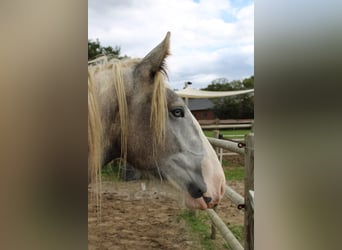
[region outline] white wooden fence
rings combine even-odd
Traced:
[[[254,134],[252,133],[245,136],[245,143],[240,143],[208,137],[209,142],[217,149],[223,148],[245,156],[245,197],[243,197],[230,187],[227,184],[225,195],[227,197],[240,209],[244,208],[244,249],[242,246],[222,220],[213,209],[207,209],[208,214],[211,219],[214,226],[212,226],[212,238],[215,238],[216,227],[219,231],[225,240],[233,250],[254,250]],[[216,132],[216,137],[218,137],[218,132]]]

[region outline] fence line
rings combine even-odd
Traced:
[[[225,196],[229,198],[233,203],[237,205],[239,209],[243,207],[245,208],[244,223],[244,249],[229,229],[213,209],[207,209],[208,214],[211,219],[214,226],[212,226],[212,237],[214,240],[216,231],[215,227],[217,228],[223,237],[233,250],[254,250],[254,133],[245,136],[245,141],[244,148],[238,147],[239,143],[217,139],[219,136],[219,132],[215,131],[215,138],[207,137],[209,141],[216,149],[216,151],[222,163],[222,154],[223,156],[222,148],[226,149],[245,156],[245,199],[233,189],[226,184]]]
[[[253,197],[254,199],[254,133],[249,134],[251,135],[246,136],[246,142],[245,165],[245,207],[244,226],[245,246],[245,250],[254,250],[254,201],[251,196],[250,191],[253,191]]]

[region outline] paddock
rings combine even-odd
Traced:
[[[88,213],[88,241],[89,249],[135,249],[138,245],[146,249],[193,249],[200,248],[199,241],[193,234],[184,221],[179,218],[179,214],[186,209],[182,202],[182,198],[179,192],[165,182],[145,180],[139,180],[131,182],[104,182],[102,192],[102,220],[98,224],[95,212],[97,208],[93,205],[89,204]],[[228,185],[226,189],[225,197],[215,212],[214,210],[207,210],[208,216],[212,219],[214,227],[217,231],[214,239],[215,249],[228,249],[222,246],[224,242],[228,241],[231,249],[243,249],[243,243],[237,241],[226,225],[243,225],[246,221],[246,215],[243,209],[238,209],[238,205],[244,205],[245,187],[244,181],[232,181],[228,180]],[[237,161],[246,163],[244,148],[239,148],[236,143],[212,138],[208,138],[214,147],[220,146],[235,151],[237,155],[228,157],[238,157]],[[249,244],[248,248],[244,249],[252,249],[253,244]],[[253,227],[253,223],[248,223]],[[213,231],[210,236],[213,237]],[[208,221],[208,229],[210,224]],[[162,237],[160,232],[163,232]]]
[[[103,182],[102,220],[98,224],[95,212],[95,206],[89,204],[88,215],[88,249],[168,249],[183,249],[187,250],[202,249],[199,243],[203,236],[194,234],[186,224],[184,220],[179,217],[180,213],[188,211],[182,203],[181,196],[173,187],[166,183],[161,183],[157,181],[139,180],[127,182]],[[237,209],[234,203],[225,198],[220,205],[217,212],[222,219],[232,225],[239,225],[243,224],[243,211]],[[226,241],[218,234],[216,239],[212,241],[216,249],[220,250],[227,249],[223,245]],[[243,182],[233,181],[231,186],[242,195],[244,192],[244,187]],[[210,221],[208,220],[207,226],[208,228],[207,237],[210,237]],[[207,214],[204,210],[199,212],[203,214]]]

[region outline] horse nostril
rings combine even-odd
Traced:
[[[209,202],[213,199],[210,197],[203,196],[203,198],[207,205],[208,203],[209,205]]]
[[[203,190],[196,186],[195,184],[191,183],[188,186],[188,190],[191,196],[196,199],[197,198],[198,198],[202,197],[203,193],[207,190]]]
[[[225,192],[225,184],[222,184],[221,186],[220,193],[220,194],[222,198]]]

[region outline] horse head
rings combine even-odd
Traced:
[[[187,206],[203,209],[217,205],[223,196],[225,188],[225,179],[223,171],[215,152],[203,133],[198,123],[182,99],[173,91],[165,86],[164,82],[165,70],[165,60],[169,53],[170,33],[168,33],[163,41],[140,61],[132,71],[133,79],[133,92],[128,100],[128,113],[130,117],[128,121],[127,150],[127,160],[137,168],[143,169],[150,168],[158,168],[158,172],[187,193]]]

